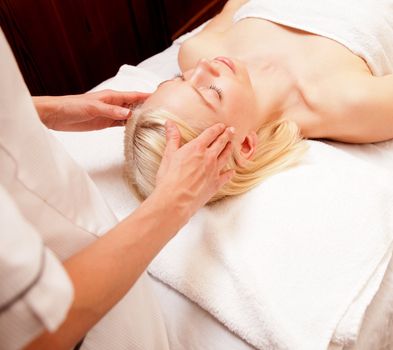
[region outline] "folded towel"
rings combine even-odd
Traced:
[[[208,311],[234,332],[258,349],[322,350],[327,348],[337,329],[337,340],[355,340],[366,308],[377,291],[392,254],[393,228],[393,190],[390,173],[323,143],[312,141],[307,159],[299,166],[274,176],[247,194],[204,209],[175,237],[149,267],[150,273],[182,293]]]
[[[344,45],[367,62],[374,75],[384,75],[393,73],[393,0],[348,0],[344,1],[336,0],[317,1],[313,0],[300,0],[296,1],[290,0],[251,0],[240,8],[234,17],[235,21],[250,17],[260,18],[330,38]]]

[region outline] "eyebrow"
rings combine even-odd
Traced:
[[[202,93],[195,87],[192,85],[190,85],[192,89],[196,92],[203,101],[205,105],[209,108],[214,111],[216,111],[216,109],[210,102],[206,100]],[[161,87],[163,85],[169,82],[174,82],[175,77],[174,79],[171,79],[165,80],[160,83],[157,87],[157,89]]]

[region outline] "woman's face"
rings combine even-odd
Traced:
[[[218,57],[210,61],[204,59],[200,60],[196,67],[187,71],[182,75],[166,81],[160,84],[157,89],[145,102],[143,108],[163,108],[181,118],[192,127],[203,129],[216,123],[221,122],[228,126],[235,126],[237,139],[241,143],[248,133],[256,129],[258,120],[257,116],[258,110],[255,95],[250,80],[246,66],[239,61],[222,57]]]

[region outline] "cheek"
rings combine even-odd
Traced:
[[[233,102],[231,107],[234,108],[241,109],[245,104],[249,104],[254,97],[254,93],[251,85],[237,80],[226,81],[223,85],[222,89],[228,96],[228,102]]]
[[[250,109],[252,109],[254,104],[254,100],[247,92],[247,91],[236,90],[231,93],[227,100],[227,112],[234,114],[238,116],[249,113]]]
[[[256,101],[253,94],[243,88],[243,91],[233,90],[230,95],[228,95],[227,101],[225,109],[225,123],[233,126],[240,131],[248,130],[252,124],[252,120],[255,113],[257,109],[256,106]]]

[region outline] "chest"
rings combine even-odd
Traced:
[[[247,18],[233,24],[226,30],[222,32],[206,30],[188,40],[182,45],[179,56],[179,64],[183,71],[194,67],[197,62],[202,58],[212,59],[218,56],[226,56],[236,58],[251,65],[260,64],[280,64],[290,71],[301,79],[309,79],[314,81],[321,76],[328,76],[335,72],[350,69],[364,69],[366,65],[362,59],[355,55],[347,48],[335,41],[321,36],[277,24],[266,20],[254,18]]]
[[[278,25],[271,22],[259,19],[245,19],[233,25],[224,32],[203,32],[184,43],[179,56],[179,62],[182,70],[192,69],[201,58],[213,59],[218,56],[234,57],[246,63],[252,80],[267,82],[273,87],[277,85],[284,85],[288,82],[285,75],[290,76],[291,83],[285,92],[296,96],[292,105],[285,110],[284,117],[298,123],[304,137],[319,137],[321,125],[326,124],[326,120],[335,119],[337,111],[342,110],[339,99],[342,79],[348,72],[368,70],[364,61],[340,44],[332,40],[305,32]],[[263,67],[279,67],[281,74],[269,74],[270,70]],[[274,98],[274,89],[270,89],[268,96]],[[255,93],[267,94],[266,90]],[[282,89],[278,93],[283,94]]]

